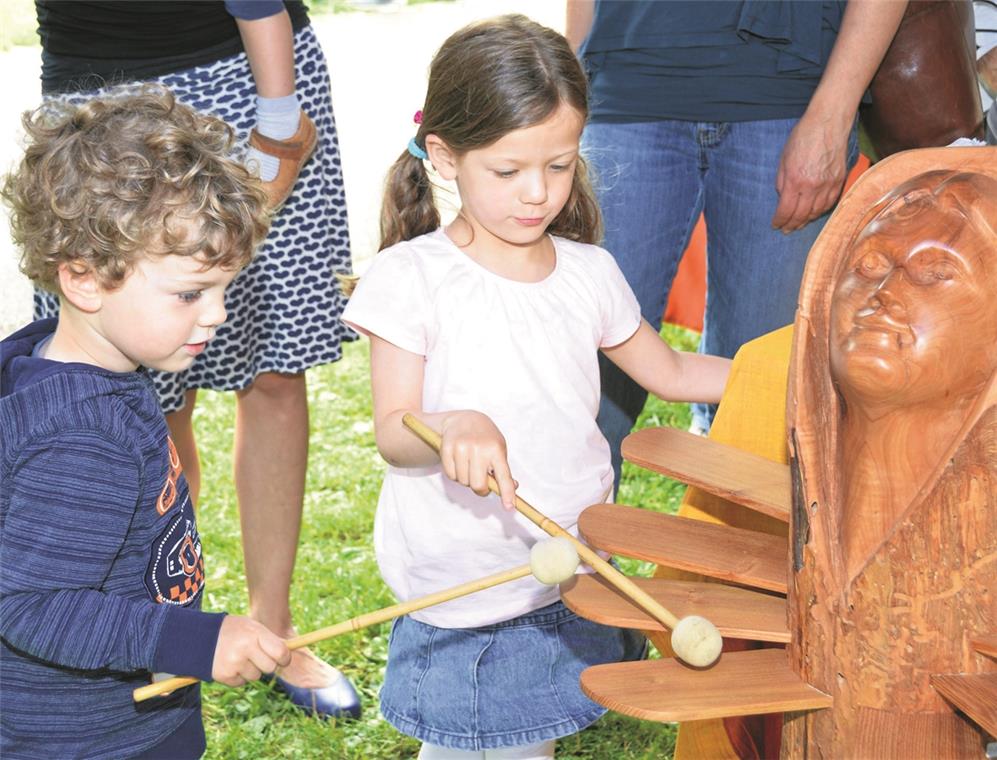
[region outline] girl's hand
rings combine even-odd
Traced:
[[[492,475],[498,484],[500,497],[505,508],[514,509],[516,484],[512,477],[507,458],[506,441],[489,417],[481,413],[473,411],[460,411],[447,414],[440,426],[442,441],[440,453],[441,464],[447,477],[468,487],[481,497],[489,493],[488,476]]]

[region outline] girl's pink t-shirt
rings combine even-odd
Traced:
[[[600,397],[597,350],[621,343],[633,335],[640,323],[640,307],[611,254],[598,247],[554,237],[557,265],[545,280],[528,284],[506,279],[480,266],[455,246],[442,229],[382,250],[361,278],[342,319],[365,334],[374,334],[400,348],[425,357],[423,411],[473,409],[488,415],[506,438],[511,469],[520,496],[571,533],[577,534],[577,517],[585,507],[608,500],[613,478],[608,445],[595,423]],[[440,467],[400,468],[388,466],[375,517],[374,544],[382,576],[400,600],[409,600],[528,563],[530,546],[547,535],[518,513],[505,510],[496,495],[481,497],[445,477]],[[558,590],[527,577],[414,613],[411,617],[439,627],[476,627],[513,618],[558,600]]]

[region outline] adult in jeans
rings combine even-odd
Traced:
[[[700,213],[705,215],[708,240],[707,304],[701,351],[731,357],[743,343],[793,321],[797,294],[807,254],[839,196],[848,170],[857,158],[856,113],[860,101],[894,35],[907,2],[900,0],[863,0],[812,2],[726,1],[568,0],[566,34],[585,64],[591,83],[591,115],[583,137],[583,150],[592,167],[605,224],[605,247],[613,253],[639,300],[644,318],[659,328],[673,277]],[[620,446],[644,405],[647,394],[606,361],[602,368],[603,393],[598,422],[611,447],[619,483]],[[693,425],[707,430],[714,410],[696,405]]]

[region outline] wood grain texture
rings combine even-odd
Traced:
[[[792,511],[794,571],[789,588],[790,665],[807,683],[834,696],[833,710],[790,717],[783,728],[783,758],[870,757],[979,757],[983,730],[959,715],[930,685],[933,673],[989,674],[997,672],[997,663],[974,650],[970,640],[997,631],[997,424],[997,374],[993,365],[997,340],[992,259],[997,148],[977,148],[960,154],[933,149],[898,154],[871,168],[844,199],[809,254],[795,327],[787,416],[792,454],[800,484]],[[920,278],[917,255],[931,249],[933,265],[950,260],[959,270]]]
[[[787,569],[788,544],[786,539],[778,536],[614,504],[599,504],[586,509],[579,518],[579,531],[589,545],[609,552],[736,583],[785,594],[787,590]]]
[[[831,704],[830,697],[804,683],[788,666],[784,649],[763,649],[751,651],[723,653],[715,665],[705,671],[691,668],[673,659],[608,664],[591,667],[582,672],[580,681],[583,692],[592,699],[608,708],[636,718],[658,721],[678,721],[825,708]]]
[[[657,472],[788,523],[791,498],[789,467],[760,456],[674,428],[647,428],[633,433],[625,438],[621,448],[623,458],[641,467]]]
[[[971,646],[979,653],[992,657],[997,657],[997,634],[990,634],[971,637],[970,642]]]
[[[638,586],[681,618],[690,615],[699,615],[710,620],[724,636],[760,641],[787,643],[790,639],[786,625],[785,600],[778,596],[714,583],[634,578]],[[561,586],[562,601],[580,616],[603,624],[650,631],[666,629],[627,598],[616,591],[601,577],[593,574],[577,575]]]
[[[992,736],[997,736],[997,675],[951,675],[939,674],[931,677],[931,685],[948,699],[960,710],[977,723]]]

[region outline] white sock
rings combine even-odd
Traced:
[[[553,760],[556,741],[552,740],[545,742],[522,746],[480,751],[469,751],[454,749],[423,743],[418,756],[418,760]]]
[[[453,749],[431,744],[423,743],[418,756],[418,760],[484,760],[485,754],[483,751],[466,751],[457,749]]]
[[[257,97],[257,131],[262,135],[278,140],[284,140],[293,136],[299,127],[301,110],[296,92],[287,96],[276,98]],[[279,158],[265,154],[250,145],[245,164],[265,182],[273,180],[279,171]]]
[[[484,752],[484,760],[550,760],[554,759],[555,744],[554,740],[535,744],[497,749],[489,749]]]

